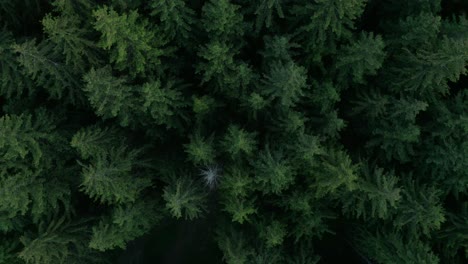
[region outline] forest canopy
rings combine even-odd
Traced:
[[[302,264],[325,263],[360,263],[405,264],[468,263],[468,0],[53,0],[0,0],[0,264],[202,263],[253,264]],[[204,251],[211,261],[203,262],[184,256],[179,244],[151,260],[147,253],[177,236],[180,241],[195,239],[191,251]],[[130,248],[137,247],[145,261]],[[182,227],[190,230],[187,234],[179,232]],[[161,242],[149,243],[154,237]]]

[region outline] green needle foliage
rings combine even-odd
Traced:
[[[184,0],[152,0],[150,6],[152,11],[150,15],[157,17],[162,24],[161,28],[167,36],[167,37],[172,39],[174,38],[179,41],[185,41],[189,38],[192,29],[192,25],[195,21],[194,16],[195,16],[195,12],[187,6]]]
[[[106,0],[0,0],[0,264],[62,264],[155,263],[302,264],[352,262],[360,263],[457,264],[468,263],[468,1],[453,0]],[[193,243],[202,236],[206,244]]]
[[[122,124],[128,124],[130,118],[129,113],[131,104],[128,104],[132,97],[132,88],[125,84],[125,79],[112,76],[112,70],[108,65],[107,67],[98,69],[91,69],[84,77],[85,86],[83,89],[88,95],[88,99],[91,105],[95,108],[95,112],[104,119],[112,118],[119,116],[121,120]]]
[[[101,251],[117,248],[125,248],[127,243],[128,242],[146,233],[159,221],[160,217],[153,201],[138,201],[138,202],[115,207],[115,208],[110,217],[103,218],[97,225],[93,227],[93,233],[88,247]]]
[[[171,215],[176,218],[180,218],[183,217],[190,220],[200,217],[206,210],[206,194],[198,183],[188,177],[181,177],[173,180],[164,190],[163,197],[166,203],[166,207],[170,212]]]
[[[24,246],[18,256],[27,263],[35,264],[44,263],[73,263],[73,259],[76,255],[85,254],[87,248],[85,244],[87,239],[86,236],[86,227],[78,223],[72,223],[64,217],[60,217],[49,222],[46,221],[39,223],[38,231],[35,233],[27,233],[19,239]]]
[[[138,74],[142,74],[152,69],[160,63],[159,57],[162,53],[161,47],[164,41],[155,37],[155,33],[149,29],[149,22],[144,19],[139,19],[139,15],[136,11],[132,11],[127,14],[119,14],[111,7],[104,6],[94,11],[93,15],[95,19],[94,28],[102,34],[99,46],[106,50],[111,50],[111,62],[115,63],[117,69],[122,70],[128,69],[130,74],[135,77]],[[148,61],[146,58],[150,58]]]

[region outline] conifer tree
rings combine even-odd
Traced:
[[[44,28],[44,32],[48,35],[48,40],[54,44],[53,52],[56,53],[56,57],[64,56],[65,64],[71,66],[74,71],[84,72],[88,68],[87,64],[98,64],[99,60],[96,50],[96,45],[91,41],[86,38],[89,33],[87,29],[80,28],[80,22],[78,17],[74,16],[63,16],[55,17],[48,13],[41,22]]]
[[[0,48],[2,55],[0,58],[0,64],[2,71],[0,81],[0,93],[8,98],[15,96],[20,96],[27,91],[24,90],[29,89],[28,93],[31,94],[32,92],[32,84],[30,79],[25,75],[17,61],[12,45],[14,44],[14,40],[11,32],[6,31],[2,30],[0,33]]]
[[[389,232],[382,233],[378,232],[374,234],[364,231],[359,237],[359,243],[358,241],[359,248],[364,253],[372,260],[382,263],[428,263],[435,264],[439,263],[439,259],[431,249],[428,244],[414,236],[410,236],[409,238],[405,238],[395,233]]]
[[[259,190],[265,194],[271,193],[278,194],[289,187],[294,181],[295,172],[292,166],[290,165],[288,160],[284,158],[282,153],[278,150],[270,150],[270,146],[266,146],[264,150],[260,154],[259,159],[253,164],[255,168],[255,181],[259,186]]]
[[[357,190],[346,195],[343,196],[343,211],[351,213],[357,217],[361,217],[364,219],[374,218],[389,219],[395,212],[401,199],[401,188],[398,187],[398,178],[391,173],[386,173],[379,167],[371,168],[368,164],[362,166],[361,173],[363,178],[359,180]]]
[[[135,202],[143,189],[151,186],[151,180],[146,177],[137,177],[132,171],[138,162],[138,150],[129,150],[125,147],[111,148],[107,152],[92,159],[89,165],[83,164],[81,190],[94,199],[103,203],[108,203],[112,204],[116,203]]]
[[[355,83],[364,83],[364,75],[375,75],[377,70],[382,66],[385,54],[384,51],[384,44],[381,37],[379,36],[374,37],[373,33],[368,34],[362,33],[359,40],[354,42],[352,46],[347,46],[341,51],[343,55],[339,57],[336,66],[340,71],[339,75],[342,79],[341,83],[346,83],[350,77]]]
[[[409,180],[408,179],[404,186],[402,202],[394,221],[395,227],[399,229],[404,228],[408,228],[410,233],[416,233],[425,235],[429,235],[431,231],[440,229],[441,224],[445,222],[445,211],[442,206],[440,200],[440,191],[433,187],[429,186],[418,186],[418,184]]]
[[[256,17],[257,15],[256,24],[256,32],[260,31],[263,26],[267,27],[267,28],[271,27],[272,23],[273,16],[276,16],[280,18],[284,18],[284,14],[282,6],[282,0],[263,0],[259,1],[256,2],[258,2],[256,11],[255,12]]]
[[[13,50],[18,55],[17,59],[19,63],[23,68],[26,74],[39,86],[44,88],[49,94],[51,98],[58,99],[63,97],[67,101],[73,104],[80,103],[83,99],[83,95],[80,93],[78,88],[80,85],[79,81],[73,73],[72,68],[64,64],[64,62],[57,56],[53,50],[53,46],[46,42],[42,42],[36,45],[36,40],[32,39],[20,44],[13,44]]]
[[[99,44],[102,49],[111,51],[111,55],[110,59],[115,65],[118,70],[128,70],[131,76],[143,75],[147,72],[153,70],[160,62],[160,56],[164,54],[162,48],[164,44],[165,40],[156,38],[155,32],[149,29],[149,22],[145,19],[140,19],[137,11],[132,11],[127,14],[118,14],[112,7],[104,6],[94,11],[93,15],[95,19],[94,28],[102,34]]]
[[[246,243],[245,238],[243,233],[237,230],[231,229],[232,230],[222,232],[220,231],[218,232],[217,237],[218,243],[223,253],[223,259],[226,263],[231,264],[241,264],[248,263],[249,258],[253,253],[248,247]]]
[[[206,194],[197,182],[187,176],[183,176],[181,177],[172,179],[168,186],[165,187],[163,197],[166,202],[166,207],[174,218],[179,218],[183,217],[190,220],[201,217],[206,210]]]
[[[73,263],[73,258],[81,256],[81,257],[85,257],[86,247],[85,243],[87,233],[85,227],[79,223],[75,223],[71,222],[64,217],[59,218],[48,221],[41,222],[36,233],[25,233],[20,239],[24,247],[18,256],[27,263],[37,264],[42,263]]]
[[[151,82],[143,84],[142,91],[142,96],[145,101],[143,105],[143,111],[148,113],[158,125],[164,125],[168,128],[183,128],[183,123],[187,118],[185,111],[186,108],[189,104],[184,96],[182,92],[185,87],[180,81],[169,80],[166,84],[162,85],[160,81]]]
[[[157,223],[161,216],[155,206],[157,205],[151,200],[147,201],[141,200],[136,202],[115,207],[111,215],[102,219],[99,223],[93,227],[93,233],[88,247],[101,251],[117,248],[126,248],[126,243],[145,234]]]
[[[90,103],[95,109],[96,114],[100,116],[104,119],[119,117],[122,125],[128,125],[130,121],[132,111],[132,107],[135,107],[132,98],[132,87],[125,84],[126,80],[122,77],[114,77],[112,74],[112,69],[108,66],[98,69],[92,69],[83,77],[86,84],[83,89],[87,94],[88,99]]]
[[[171,39],[187,40],[189,38],[192,27],[192,25],[195,21],[195,12],[187,6],[184,0],[177,0],[173,1],[167,0],[152,0],[150,6],[152,10],[151,15],[156,17],[161,21],[163,30],[167,36]]]
[[[316,171],[311,173],[315,179],[313,182],[312,186],[315,190],[316,197],[322,197],[328,194],[334,195],[339,189],[343,188],[348,191],[352,191],[357,188],[357,173],[358,165],[352,163],[349,157],[345,152],[338,150],[328,150],[328,154],[321,155],[319,162],[320,166]]]
[[[468,4],[458,0],[254,0],[208,0],[204,1],[168,0],[52,0],[0,0],[0,263],[17,264],[98,264],[140,261],[139,256],[150,262],[177,262],[171,248],[190,262],[244,264],[287,264],[334,263],[342,259],[373,263],[467,263],[468,119],[467,96]],[[185,243],[202,234],[208,244]]]
[[[274,63],[271,67],[271,69],[265,77],[264,84],[263,95],[269,100],[274,100],[276,99],[281,107],[293,107],[303,94],[303,90],[307,88],[307,81],[305,69],[293,63],[284,64],[278,63]]]

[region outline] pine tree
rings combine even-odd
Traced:
[[[376,120],[376,124],[370,124],[372,129],[373,139],[368,142],[367,147],[378,147],[386,152],[386,158],[389,160],[393,158],[405,162],[409,161],[414,154],[414,144],[419,141],[421,132],[420,128],[416,123],[416,117],[427,108],[428,104],[426,102],[411,98],[402,97],[398,99],[393,97],[388,97],[380,95],[376,93],[372,97],[362,98],[366,101],[357,103],[359,106],[355,108],[355,114],[359,113],[367,109],[375,114],[384,111],[385,115],[371,117]]]
[[[295,176],[295,172],[293,168],[287,159],[285,159],[281,151],[277,150],[270,150],[270,146],[266,146],[260,153],[258,159],[252,164],[255,168],[255,176],[254,181],[258,184],[258,188],[262,193],[267,194],[271,193],[278,194],[287,189],[294,182]]]
[[[239,11],[240,6],[233,4],[228,0],[211,0],[206,2],[202,10],[202,22],[204,26],[205,31],[209,34],[212,40],[217,40],[221,42],[234,38],[243,34],[243,18]]]
[[[0,94],[10,98],[14,96],[21,96],[28,89],[28,93],[31,94],[32,92],[32,85],[31,81],[21,70],[20,66],[16,60],[16,58],[12,45],[14,44],[14,40],[11,32],[6,31],[2,30],[0,33],[0,48],[2,55],[0,58],[0,66],[2,70],[0,81]]]
[[[95,109],[96,114],[104,119],[119,117],[122,126],[127,126],[131,119],[131,114],[137,110],[133,110],[136,106],[136,102],[134,102],[133,91],[132,87],[126,84],[126,81],[124,77],[114,77],[112,74],[112,69],[108,66],[98,69],[92,69],[83,77],[86,84],[83,89],[87,94],[88,99],[90,103]]]
[[[288,258],[286,263],[291,264],[315,264],[319,263],[320,259],[320,257],[311,252],[311,248],[313,248],[312,242],[311,244],[310,241],[308,241],[300,243],[300,245],[295,247],[295,253],[293,254],[291,258]]]
[[[166,207],[170,212],[171,215],[177,219],[183,217],[190,220],[201,217],[206,211],[206,194],[197,182],[187,176],[183,176],[178,178],[174,178],[164,189],[163,197],[166,203]]]
[[[464,258],[468,257],[468,239],[467,235],[468,233],[467,229],[468,225],[468,205],[465,201],[462,205],[460,212],[447,214],[447,220],[448,220],[438,234],[441,239],[441,247],[445,249],[443,251],[445,255],[444,256],[447,261],[451,261],[455,263],[462,262],[463,254],[460,254],[460,260],[456,262],[457,252],[464,252]]]
[[[42,42],[36,45],[36,40],[28,40],[20,44],[13,44],[13,51],[18,54],[17,60],[24,70],[27,75],[39,86],[45,89],[49,94],[51,98],[57,99],[64,98],[65,101],[74,104],[82,102],[83,97],[78,88],[80,85],[78,78],[73,73],[72,68],[64,64],[60,57],[59,59],[53,50],[53,46],[46,42]]]
[[[37,232],[24,234],[20,239],[24,247],[18,256],[25,261],[25,263],[37,264],[62,263],[72,263],[73,257],[87,250],[85,245],[86,237],[86,227],[78,223],[71,222],[64,217],[60,217],[60,218],[44,221],[39,224]]]
[[[258,211],[255,205],[255,200],[251,198],[231,195],[227,195],[221,203],[224,205],[223,211],[227,212],[232,218],[232,222],[236,222],[242,224],[245,222],[251,222],[252,218]]]
[[[463,40],[455,40],[444,38],[438,46],[438,50],[433,52],[421,50],[415,53],[411,52],[407,50],[403,50],[403,54],[399,59],[400,62],[397,68],[392,68],[393,78],[396,82],[391,86],[393,90],[407,92],[422,96],[425,98],[433,99],[434,94],[447,94],[449,89],[448,85],[448,81],[456,82],[462,74],[466,74],[466,67],[468,55],[468,42]]]
[[[411,50],[431,50],[437,42],[442,23],[441,17],[430,13],[422,12],[414,16],[409,16],[399,21],[396,30],[392,31],[389,42],[389,48],[394,48],[396,53],[399,49],[403,48]]]
[[[234,59],[233,46],[217,40],[213,40],[200,49],[198,55],[205,60],[197,65],[197,73],[202,73],[202,83],[214,82],[214,84],[217,90],[221,90],[224,84],[231,85],[233,84],[229,76],[234,73],[236,69],[236,65]]]
[[[314,172],[310,173],[313,178],[313,182],[311,186],[315,191],[315,195],[319,198],[328,195],[337,195],[338,189],[343,189],[347,191],[352,191],[356,189],[358,177],[357,175],[358,165],[354,164],[346,153],[340,150],[328,150],[327,152],[319,157],[319,164],[320,164]]]
[[[336,66],[339,72],[340,83],[347,83],[350,78],[356,83],[363,83],[365,75],[376,75],[378,69],[381,68],[385,57],[384,48],[384,43],[381,36],[375,36],[371,33],[367,34],[362,32],[358,41],[354,41],[352,45],[344,47],[338,52],[342,54],[337,61]]]
[[[185,150],[188,155],[188,159],[195,165],[208,165],[213,164],[215,160],[216,154],[213,143],[213,137],[211,136],[207,138],[202,137],[199,133],[195,133],[190,139],[190,143],[185,145]]]
[[[169,80],[165,85],[161,84],[161,81],[157,81],[144,84],[142,88],[142,96],[145,101],[143,105],[143,111],[148,113],[158,125],[164,125],[168,128],[183,128],[183,122],[187,120],[186,112],[185,109],[189,104],[184,96],[182,92],[185,87],[181,82]]]
[[[118,142],[122,140],[118,130],[115,128],[108,128],[110,127],[101,128],[98,126],[89,126],[81,129],[74,134],[71,140],[70,145],[77,150],[79,154],[83,159],[94,158],[105,156],[107,152],[109,147]]]
[[[283,242],[287,234],[286,227],[282,222],[275,220],[271,221],[268,222],[270,223],[260,223],[259,226],[260,230],[259,237],[265,241],[266,247],[275,247],[280,246]]]
[[[242,232],[232,229],[226,231],[218,231],[217,237],[216,237],[219,247],[223,253],[223,259],[226,263],[231,264],[243,264],[247,263],[250,256],[253,252],[249,249]]]
[[[400,192],[403,191],[398,186],[398,178],[391,172],[385,173],[383,169],[376,167],[373,168],[367,164],[362,166],[361,172],[363,178],[359,179],[357,189],[347,195],[343,195],[343,211],[348,212],[358,218],[369,219],[375,218],[388,219],[394,214],[399,205],[401,198]]]
[[[155,201],[149,200],[141,200],[134,203],[120,205],[114,208],[112,214],[108,217],[103,218],[98,224],[93,227],[93,233],[88,247],[101,251],[117,248],[125,248],[127,243],[132,240],[145,234],[160,220],[161,216],[155,206],[156,205]]]
[[[171,236],[174,230],[196,223],[208,240],[215,240],[219,248],[199,253],[214,259],[198,259],[190,252],[178,252],[192,261],[237,264],[296,264],[334,262],[337,252],[349,253],[349,260],[357,258],[366,263],[466,263],[468,256],[467,235],[468,145],[467,70],[468,4],[459,0],[313,0],[211,0],[207,1],[165,0],[52,0],[0,0],[0,263],[23,264],[35,263],[98,264],[125,262],[135,249],[154,262],[168,254],[173,242],[152,233],[160,222],[174,228],[164,229]],[[160,241],[168,244],[148,254]]]
[[[366,0],[353,0],[349,1],[333,0],[318,0],[311,3],[307,1],[303,4],[299,4],[295,5],[291,12],[296,16],[296,20],[299,26],[294,27],[296,38],[303,48],[308,54],[308,61],[318,61],[322,55],[332,52],[336,49],[336,40],[350,37],[352,28],[354,30],[354,21],[361,16],[365,6]]]
[[[258,2],[256,11],[255,12],[256,17],[257,15],[256,24],[256,31],[259,32],[262,28],[264,25],[266,28],[270,28],[272,24],[272,18],[274,14],[280,18],[284,18],[284,14],[282,6],[282,0],[263,0],[259,1],[256,2]]]
[[[30,114],[14,115],[5,115],[0,118],[0,146],[2,161],[0,162],[4,163],[2,171],[5,172],[8,166],[14,166],[16,162],[22,163],[28,160],[33,166],[38,167],[43,159],[43,154],[41,150],[41,142],[54,140],[54,136],[52,132],[54,129],[54,125],[46,115],[40,113],[34,117]],[[17,169],[21,169],[20,165]]]
[[[139,160],[139,150],[130,150],[124,146],[108,149],[106,153],[98,156],[91,160],[89,164],[81,163],[82,167],[82,177],[81,190],[93,199],[102,203],[117,204],[129,202],[135,202],[143,189],[150,187],[152,184],[150,179],[146,176],[135,175],[133,171],[138,166]]]
[[[256,147],[255,133],[250,133],[242,129],[235,125],[230,125],[228,128],[226,133],[222,142],[222,146],[230,156],[231,158],[235,159],[245,155],[248,156],[252,155]]]
[[[89,16],[89,13],[94,6],[94,5],[93,1],[89,0],[53,0],[51,4],[60,12],[63,14],[69,15],[73,15],[78,14],[84,16]]]
[[[281,107],[291,107],[295,105],[303,94],[303,90],[307,88],[307,75],[304,68],[291,62],[287,64],[275,63],[271,66],[271,69],[265,77],[263,89],[263,94],[268,100],[272,100],[276,99]]]
[[[255,200],[255,196],[253,196],[254,187],[253,184],[254,180],[252,176],[247,172],[247,168],[241,168],[232,166],[226,169],[220,181],[219,188],[223,194],[221,203],[223,206],[223,210],[229,214],[233,222],[237,222],[241,224],[245,222],[251,222],[253,217],[257,212]]]
[[[87,64],[98,64],[99,60],[96,50],[96,45],[91,41],[86,38],[89,33],[87,29],[80,28],[80,22],[78,17],[74,16],[63,16],[55,17],[48,13],[41,21],[45,32],[48,36],[48,41],[54,44],[53,52],[57,54],[53,57],[65,56],[64,60],[66,65],[71,66],[74,71],[84,72],[88,68]]]
[[[376,261],[379,263],[403,263],[407,264],[414,263],[427,263],[436,264],[440,263],[438,258],[425,241],[421,240],[416,237],[412,236],[405,238],[397,233],[389,232],[381,232],[371,233],[367,231],[361,231],[357,239],[358,241],[359,250],[371,259]]]
[[[443,184],[446,192],[450,192],[457,196],[468,189],[468,183],[465,168],[468,161],[467,151],[468,151],[466,138],[468,135],[468,120],[467,116],[468,110],[465,102],[468,95],[466,92],[462,92],[452,98],[434,105],[427,110],[433,117],[433,122],[429,123],[424,130],[428,136],[425,138],[423,146],[422,160],[419,165],[422,169],[424,173],[432,176],[432,178]]]
[[[399,206],[397,214],[395,217],[394,224],[397,229],[401,229],[404,228],[408,230],[413,234],[417,234],[420,233],[429,236],[432,231],[439,230],[442,223],[446,221],[445,212],[440,200],[440,191],[434,187],[425,185],[421,185],[413,181],[407,180],[404,185],[404,188],[402,192],[402,197],[401,206]]]
[[[192,30],[192,25],[195,21],[195,12],[187,6],[184,0],[177,0],[173,1],[167,0],[152,0],[150,4],[151,10],[152,10],[151,15],[157,17],[161,23],[164,33],[171,39],[179,39],[179,41],[186,40],[188,39]]]
[[[145,19],[141,19],[137,11],[132,11],[127,14],[118,14],[112,7],[104,6],[94,11],[93,15],[95,19],[94,28],[102,34],[99,44],[102,49],[111,51],[110,61],[115,64],[117,70],[127,70],[133,78],[138,75],[143,75],[147,72],[153,70],[156,66],[160,64],[160,56],[165,55],[161,47],[165,44],[165,40],[158,39],[155,32],[149,29],[149,22]]]

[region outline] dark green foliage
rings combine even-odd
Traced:
[[[265,77],[264,84],[263,95],[269,100],[277,100],[280,105],[284,107],[291,107],[298,101],[303,94],[303,90],[307,87],[306,80],[306,72],[304,68],[290,62],[285,65],[281,63],[275,63],[271,65],[271,69]]]
[[[19,243],[17,243],[4,239],[3,238],[0,242],[0,263],[4,263],[19,264],[24,263],[24,262],[15,256],[15,249],[17,249]]]
[[[273,247],[281,245],[287,233],[286,230],[286,226],[280,222],[274,220],[268,224],[266,223],[261,223],[260,226],[260,232],[259,237],[264,240],[265,243],[267,247]]]
[[[317,170],[311,173],[311,176],[315,178],[312,187],[315,189],[316,197],[322,197],[328,194],[331,195],[336,194],[341,189],[348,191],[352,191],[357,188],[357,165],[353,164],[349,157],[345,152],[337,150],[327,150],[328,153],[321,156]]]
[[[344,38],[348,38],[352,35],[351,31],[354,27],[354,21],[363,13],[366,0],[352,0],[348,1],[334,0],[318,0],[312,2],[308,1],[294,6],[291,13],[298,17],[297,20],[299,24],[296,34],[299,41],[306,53],[306,59],[310,61],[319,61],[321,55],[333,52],[336,47],[336,41]]]
[[[202,22],[204,26],[204,30],[210,35],[212,39],[221,41],[225,41],[237,36],[242,35],[243,31],[242,24],[242,15],[238,12],[237,12],[240,6],[233,4],[228,0],[210,0],[204,5],[202,9]]]
[[[93,15],[95,19],[94,28],[102,34],[99,44],[103,49],[111,51],[111,61],[115,64],[117,69],[122,70],[129,70],[129,73],[133,76],[144,73],[151,70],[161,62],[159,58],[162,53],[161,47],[165,41],[155,37],[155,32],[150,30],[149,23],[146,19],[139,19],[139,15],[136,11],[132,11],[127,14],[119,14],[111,7],[104,6],[94,11]]]
[[[440,191],[433,187],[423,186],[418,186],[416,183],[408,181],[404,187],[402,203],[400,205],[398,214],[395,219],[394,224],[398,229],[405,227],[409,228],[414,233],[420,233],[425,235],[429,235],[431,231],[440,229],[441,224],[445,221],[445,213],[439,199]]]
[[[276,15],[280,18],[284,18],[284,14],[282,6],[282,0],[262,0],[258,1],[255,2],[258,2],[257,8],[255,12],[256,17],[257,15],[256,24],[256,28],[257,32],[260,31],[263,26],[266,26],[267,28],[271,27],[272,23],[272,17]]]
[[[210,81],[215,83],[215,87],[220,87],[217,89],[221,89],[222,84],[227,83],[225,84],[231,85],[233,80],[229,80],[236,69],[235,64],[233,57],[233,46],[217,40],[214,40],[201,48],[198,54],[200,57],[204,59],[202,63],[199,64],[197,68],[197,73],[202,73],[202,83],[210,82]]]
[[[245,238],[243,233],[233,229],[225,231],[221,232],[221,231],[217,234],[217,238],[218,242],[220,248],[223,253],[223,259],[226,263],[231,264],[241,264],[248,263],[248,260],[252,253],[247,244],[246,243]]]
[[[162,27],[166,35],[170,38],[181,38],[185,40],[189,37],[192,25],[194,22],[194,11],[189,8],[186,4],[184,0],[152,0],[150,6],[152,11],[150,15],[158,17],[161,23],[162,23]]]
[[[295,173],[292,166],[289,163],[284,157],[281,151],[271,151],[268,145],[260,154],[258,160],[254,163],[255,171],[255,181],[258,185],[258,189],[262,192],[266,194],[271,193],[278,194],[282,191],[288,188],[293,182]]]
[[[247,132],[234,125],[229,126],[227,131],[222,142],[222,146],[230,156],[235,159],[245,155],[249,156],[253,154],[253,152],[256,148],[255,134]]]
[[[72,73],[72,68],[65,64],[57,58],[56,52],[52,50],[53,46],[51,44],[44,42],[37,44],[35,40],[33,39],[20,44],[14,44],[13,47],[14,52],[18,54],[17,60],[24,70],[37,85],[44,88],[49,93],[51,98],[57,99],[62,97],[71,103],[75,103],[82,100],[82,96],[77,88],[79,87],[79,82],[76,76]]]
[[[363,219],[375,218],[388,219],[396,209],[401,199],[401,190],[398,186],[398,178],[391,173],[386,173],[379,167],[372,168],[368,165],[362,167],[361,174],[363,177],[358,183],[357,190],[343,197],[343,210]]]
[[[255,199],[252,195],[253,191],[253,185],[252,187],[253,180],[249,173],[238,168],[229,168],[224,172],[220,181],[220,190],[225,194],[221,202],[223,205],[223,211],[227,212],[231,217],[232,221],[242,224],[245,222],[249,222],[252,220],[252,216],[257,213],[257,209],[255,206]]]
[[[135,202],[141,191],[151,185],[150,179],[136,176],[132,171],[138,161],[138,150],[129,150],[124,147],[110,149],[104,154],[94,157],[88,165],[83,164],[81,190],[94,199],[103,203],[116,203]]]
[[[20,69],[20,67],[15,57],[14,51],[12,46],[14,43],[13,37],[11,33],[7,31],[0,31],[0,50],[1,54],[0,61],[0,66],[2,70],[1,74],[0,83],[0,93],[8,98],[15,96],[19,96],[23,94],[27,88],[31,94],[31,90],[29,86],[31,83],[30,81],[24,74]]]
[[[44,28],[44,32],[49,36],[48,40],[53,43],[55,47],[53,52],[58,52],[57,56],[64,55],[66,64],[72,66],[75,71],[83,72],[87,63],[96,64],[98,60],[95,49],[96,49],[96,44],[86,38],[86,35],[90,33],[86,29],[80,28],[80,22],[78,17],[69,16],[65,17],[54,17],[48,13],[41,22]]]
[[[271,264],[356,263],[468,263],[468,91],[468,4],[460,0],[125,0],[0,0],[0,263],[21,264],[192,263]]]
[[[190,138],[190,143],[185,146],[185,150],[188,155],[189,160],[196,165],[208,165],[214,163],[215,156],[215,152],[213,144],[213,138],[211,137],[207,138],[203,138],[198,132]]]
[[[176,218],[181,218],[182,216],[186,219],[192,219],[200,217],[206,210],[206,194],[199,184],[187,176],[183,176],[178,178],[173,179],[169,184],[164,190],[163,197],[166,203],[166,207],[170,212],[171,215]]]
[[[363,232],[360,236],[360,240],[358,243],[360,250],[370,258],[380,263],[403,263],[407,264],[414,263],[426,263],[435,264],[440,263],[438,258],[431,249],[427,243],[417,238],[413,237],[406,239],[395,233],[383,233],[377,232],[375,235],[368,232]]]
[[[362,33],[359,39],[349,46],[343,48],[341,57],[339,56],[336,66],[338,67],[339,75],[343,83],[347,83],[350,77],[355,83],[364,83],[364,75],[375,75],[377,70],[381,67],[385,56],[384,49],[384,44],[381,37],[379,36],[374,37],[373,33],[368,34]]]
[[[456,82],[460,75],[466,73],[466,66],[468,58],[468,43],[465,39],[461,41],[444,38],[441,42],[437,51],[429,52],[423,50],[413,53],[407,50],[403,50],[401,60],[401,67],[394,70],[395,76],[393,77],[396,81],[392,88],[399,91],[404,91],[423,95],[429,97],[438,93],[447,94],[449,89],[447,81]]]
[[[128,101],[132,100],[132,87],[125,84],[125,79],[112,76],[112,70],[108,65],[107,67],[98,69],[92,69],[83,77],[86,84],[82,89],[87,93],[89,102],[95,109],[96,114],[104,119],[112,118],[118,116],[122,125],[128,125],[129,122],[132,104]]]
[[[445,250],[446,255],[445,257],[455,262],[455,258],[457,257],[457,252],[464,251],[464,256],[468,257],[468,216],[468,203],[464,202],[462,205],[462,208],[459,213],[449,213],[447,219],[448,220],[444,226],[438,236],[441,238],[441,245]],[[459,258],[463,258],[463,253],[462,256],[458,256]]]
[[[72,223],[64,217],[60,217],[55,220],[40,222],[37,232],[24,234],[20,239],[24,247],[21,251],[18,256],[27,263],[35,264],[60,263],[73,263],[73,258],[78,257],[86,258],[85,252],[86,250],[86,227],[79,223]]]
[[[181,90],[186,87],[178,81],[169,80],[163,87],[160,81],[145,83],[142,88],[142,96],[145,100],[143,106],[144,112],[148,113],[158,125],[164,125],[168,128],[181,128],[183,124],[181,123],[187,119],[184,109],[189,105]]]
[[[88,247],[101,251],[117,248],[125,248],[127,243],[128,242],[146,233],[158,222],[161,217],[155,207],[156,204],[151,201],[139,201],[134,203],[122,205],[115,207],[110,217],[106,217],[95,226],[93,228],[93,233]]]

